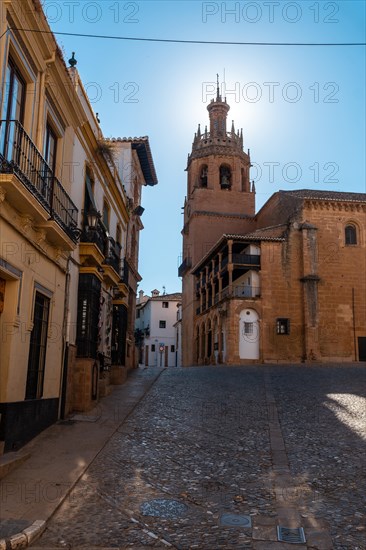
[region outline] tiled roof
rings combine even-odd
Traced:
[[[278,192],[286,195],[291,196],[302,199],[325,200],[343,201],[366,202],[366,193],[341,192],[328,190],[321,190],[303,189],[298,190],[288,191],[281,190]]]
[[[200,265],[205,263],[207,260],[213,253],[216,249],[218,250],[223,242],[228,239],[244,241],[278,241],[280,242],[285,241],[284,233],[287,227],[287,223],[275,226],[271,226],[259,229],[253,232],[246,234],[223,234],[221,238],[217,241],[205,255],[193,268],[190,273],[194,273]]]
[[[149,142],[148,136],[144,136],[142,137],[124,137],[112,138],[108,141],[115,143],[121,142],[124,143],[130,143],[133,150],[136,150],[138,155],[144,177],[147,185],[151,186],[156,185],[158,181],[153,160]]]
[[[154,301],[180,301],[182,298],[182,293],[174,293],[170,294],[163,294],[158,296],[150,297],[149,296],[149,300]]]
[[[281,241],[285,240],[284,233],[287,227],[287,224],[280,224],[282,225],[271,226],[258,229],[250,233],[242,235],[228,234],[223,235],[228,239],[247,240],[262,240]]]

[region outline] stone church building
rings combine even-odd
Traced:
[[[183,283],[182,318],[183,365],[266,363],[287,362],[366,361],[366,194],[312,190],[278,191],[255,213],[255,186],[250,181],[250,155],[243,151],[243,135],[233,127],[227,131],[227,115],[230,108],[217,89],[217,97],[208,106],[210,125],[209,131],[198,128],[188,160],[187,196],[184,204],[183,259],[178,271]]]

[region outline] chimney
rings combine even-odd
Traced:
[[[159,296],[160,292],[159,290],[155,289],[151,291],[152,297],[156,297]]]

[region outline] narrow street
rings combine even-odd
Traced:
[[[277,541],[276,524],[288,527],[304,527],[307,542],[296,547],[344,550],[365,550],[365,413],[365,369],[361,367],[259,366],[261,367],[166,369],[96,458],[49,523],[46,531],[32,548],[177,548],[184,549],[249,548],[261,550],[294,548],[292,544]],[[242,516],[250,516],[252,524],[246,526]],[[233,526],[223,525],[231,519]]]

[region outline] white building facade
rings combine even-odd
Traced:
[[[139,350],[139,362],[145,366],[172,367],[179,366],[181,353],[180,348],[180,340],[177,347],[176,326],[178,309],[181,304],[181,293],[167,294],[160,295],[159,290],[153,290],[151,297],[144,295],[143,291],[140,291],[137,301],[136,310],[135,335],[136,342]]]

